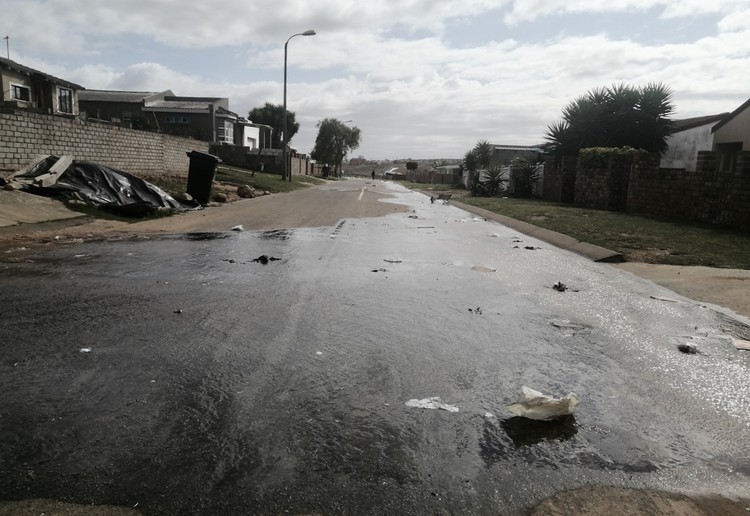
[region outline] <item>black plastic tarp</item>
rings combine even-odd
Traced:
[[[141,217],[157,210],[170,210],[183,211],[197,209],[201,207],[198,203],[191,203],[175,199],[158,187],[140,178],[126,172],[92,162],[76,161],[61,174],[53,185],[46,187],[32,186],[28,187],[29,192],[43,195],[60,196],[70,199],[79,199],[93,206],[109,210],[125,216]]]

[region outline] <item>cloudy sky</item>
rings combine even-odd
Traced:
[[[0,37],[9,36],[10,59],[92,89],[143,91],[172,90],[176,95],[228,97],[230,109],[245,117],[250,109],[266,102],[283,103],[283,45],[290,35],[314,28],[318,35],[291,39],[288,54],[288,106],[302,126],[291,144],[304,153],[312,150],[319,120],[328,117],[349,120],[362,130],[362,144],[353,154],[375,159],[462,157],[480,138],[498,144],[532,145],[543,142],[545,131],[572,99],[594,88],[623,82],[635,86],[659,81],[673,88],[676,119],[732,111],[750,97],[750,0],[302,0],[198,2],[191,0],[0,0]]]

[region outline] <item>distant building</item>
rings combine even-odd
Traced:
[[[750,151],[750,99],[725,117],[712,128],[713,142],[712,150],[717,153],[717,162],[719,170],[724,171],[736,171],[736,165],[737,153],[741,151]]]

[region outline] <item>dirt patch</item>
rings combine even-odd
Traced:
[[[627,262],[614,266],[650,280],[688,298],[725,307],[741,315],[750,318],[750,270],[734,269],[721,269],[698,266],[680,266]]]
[[[647,490],[636,490],[605,486],[587,486],[576,490],[559,493],[542,503],[531,511],[531,516],[597,516],[601,515],[616,516],[649,515],[712,516],[734,516],[747,515],[750,510],[750,500],[733,501],[719,496],[703,497],[690,497],[679,494]]]

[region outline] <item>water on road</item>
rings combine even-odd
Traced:
[[[389,183],[346,181],[328,187],[342,192],[384,190],[412,211],[377,218],[343,219],[333,227],[176,235],[164,238],[64,246],[0,268],[3,319],[0,323],[0,499],[51,498],[70,502],[135,506],[146,514],[283,513],[370,514],[489,514],[522,511],[560,490],[595,484],[741,496],[750,493],[750,404],[749,359],[733,348],[726,335],[746,336],[747,328],[731,317],[604,264],[597,264]],[[507,409],[524,385],[559,397],[574,391],[582,401],[575,415],[553,423],[514,418]],[[431,397],[459,408],[458,412],[408,407],[406,401]],[[687,342],[701,352],[683,355],[676,347]],[[551,287],[558,281],[569,287],[563,293]]]

